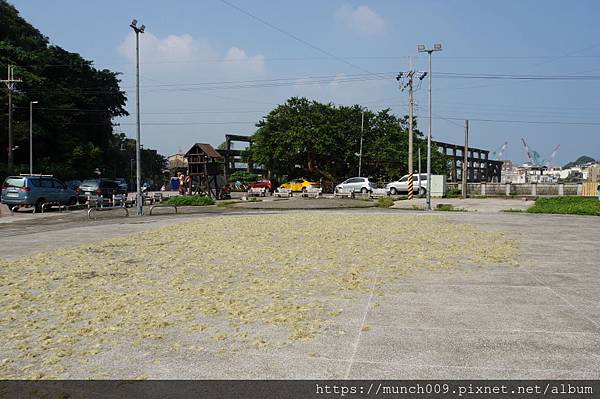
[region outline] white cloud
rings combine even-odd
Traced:
[[[233,65],[236,67],[243,66],[247,71],[256,73],[260,73],[264,72],[265,68],[264,56],[259,54],[259,55],[249,57],[244,50],[236,47],[231,47],[228,51],[224,58],[224,59],[229,65],[229,66]]]
[[[371,35],[384,33],[387,26],[385,19],[372,10],[367,6],[359,6],[355,8],[350,5],[346,4],[340,7],[336,12],[335,16],[337,20],[344,24],[347,28],[362,34]]]
[[[148,31],[140,36],[140,72],[142,135],[144,144],[151,148],[157,148],[162,154],[172,154],[180,148],[185,150],[195,142],[207,142],[217,145],[224,141],[224,133],[250,134],[254,132],[254,123],[266,112],[246,113],[236,113],[237,109],[245,110],[270,109],[270,104],[266,105],[268,93],[263,94],[257,89],[214,89],[226,85],[219,82],[265,79],[268,75],[264,55],[252,54],[238,46],[231,46],[225,50],[219,50],[206,39],[194,37],[188,34],[159,37]],[[127,63],[122,69],[122,87],[127,88],[128,102],[127,107],[130,112],[135,111],[135,34],[130,32],[116,49]],[[131,136],[134,131],[134,119],[133,115],[119,120],[122,129]],[[233,124],[221,124],[228,121],[237,122]],[[205,85],[214,81],[217,85]],[[248,121],[248,125],[238,123]]]
[[[244,49],[232,47],[223,55],[213,48],[207,40],[202,38],[193,38],[190,34],[176,35],[170,35],[163,38],[159,38],[149,32],[140,35],[140,61],[146,74],[150,74],[162,77],[167,77],[171,82],[175,80],[182,81],[191,77],[184,73],[192,67],[195,75],[208,75],[213,82],[223,78],[228,78],[233,75],[244,78],[262,76],[266,72],[264,55],[249,56]],[[119,47],[120,54],[131,62],[135,62],[135,34],[130,32]]]

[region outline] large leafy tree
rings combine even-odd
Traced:
[[[80,55],[49,44],[49,40],[21,17],[16,9],[4,0],[0,0],[0,76],[5,76],[8,64],[15,65],[15,75],[23,81],[17,84],[13,97],[13,124],[14,144],[20,147],[14,152],[15,170],[6,171],[8,133],[7,120],[7,93],[4,87],[0,93],[0,174],[28,171],[29,153],[29,101],[39,101],[34,107],[34,172],[52,173],[63,178],[81,178],[92,176],[95,169],[100,169],[105,176],[128,177],[132,155],[133,142],[120,135],[113,133],[113,118],[127,115],[125,108],[126,96],[119,86],[120,81],[117,73],[104,69],[95,68],[92,62],[84,59]],[[145,175],[149,177],[164,166],[164,159],[148,149],[142,156],[150,161]],[[154,164],[163,162],[161,167]]]
[[[362,109],[359,105],[349,106],[339,106],[293,97],[275,108],[262,120],[258,123],[251,148],[245,153],[245,157],[263,165],[277,176],[325,178],[334,181],[357,175],[358,170]],[[362,174],[381,180],[387,180],[399,177],[407,172],[408,145],[407,118],[398,118],[387,109],[377,112],[365,110],[363,143]],[[445,173],[447,169],[447,161],[444,155],[434,150],[432,156],[432,168],[434,173]],[[414,154],[420,148],[425,159],[426,143],[420,132],[416,130],[414,145]],[[417,167],[415,155],[415,172]]]

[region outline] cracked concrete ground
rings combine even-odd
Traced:
[[[598,259],[599,218],[573,216],[489,213],[435,213],[451,220],[470,223],[487,230],[507,232],[521,243],[520,266],[487,266],[465,263],[455,270],[421,271],[394,284],[372,277],[373,295],[367,295],[359,301],[343,300],[335,305],[345,309],[343,318],[337,318],[331,329],[337,334],[323,334],[308,342],[296,342],[279,348],[224,351],[209,347],[201,353],[169,352],[163,348],[147,346],[137,349],[118,347],[95,357],[95,365],[107,379],[134,374],[167,379],[340,379],[344,378],[443,379],[600,379],[600,263]],[[193,215],[165,216],[148,218],[113,219],[92,223],[80,219],[37,226],[29,222],[0,225],[0,256],[7,258],[46,250],[58,246],[70,246],[109,237],[144,231],[194,218],[211,217],[212,212]],[[384,214],[396,219],[400,229],[404,215],[423,214],[397,210],[363,209],[330,211],[303,211],[333,213],[343,218],[345,213]],[[68,378],[90,378],[81,371],[72,373]],[[260,219],[262,212],[244,212]]]

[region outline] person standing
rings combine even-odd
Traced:
[[[185,193],[185,178],[183,173],[179,172],[178,175],[178,183],[179,181],[178,191],[180,195],[184,195]]]

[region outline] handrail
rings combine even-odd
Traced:
[[[129,218],[129,212],[127,208],[123,206],[120,206],[116,207],[92,207],[88,210],[87,215],[88,213],[88,219],[92,220],[92,212],[95,211],[105,211],[110,210],[121,209],[125,210],[125,216]],[[94,221],[96,219],[95,215],[94,217]]]
[[[178,212],[177,206],[173,205],[159,204],[161,205],[153,205],[151,206],[149,211],[149,215],[152,215],[152,210],[153,212],[154,208],[161,208],[170,207],[174,208],[175,212],[176,215]]]

